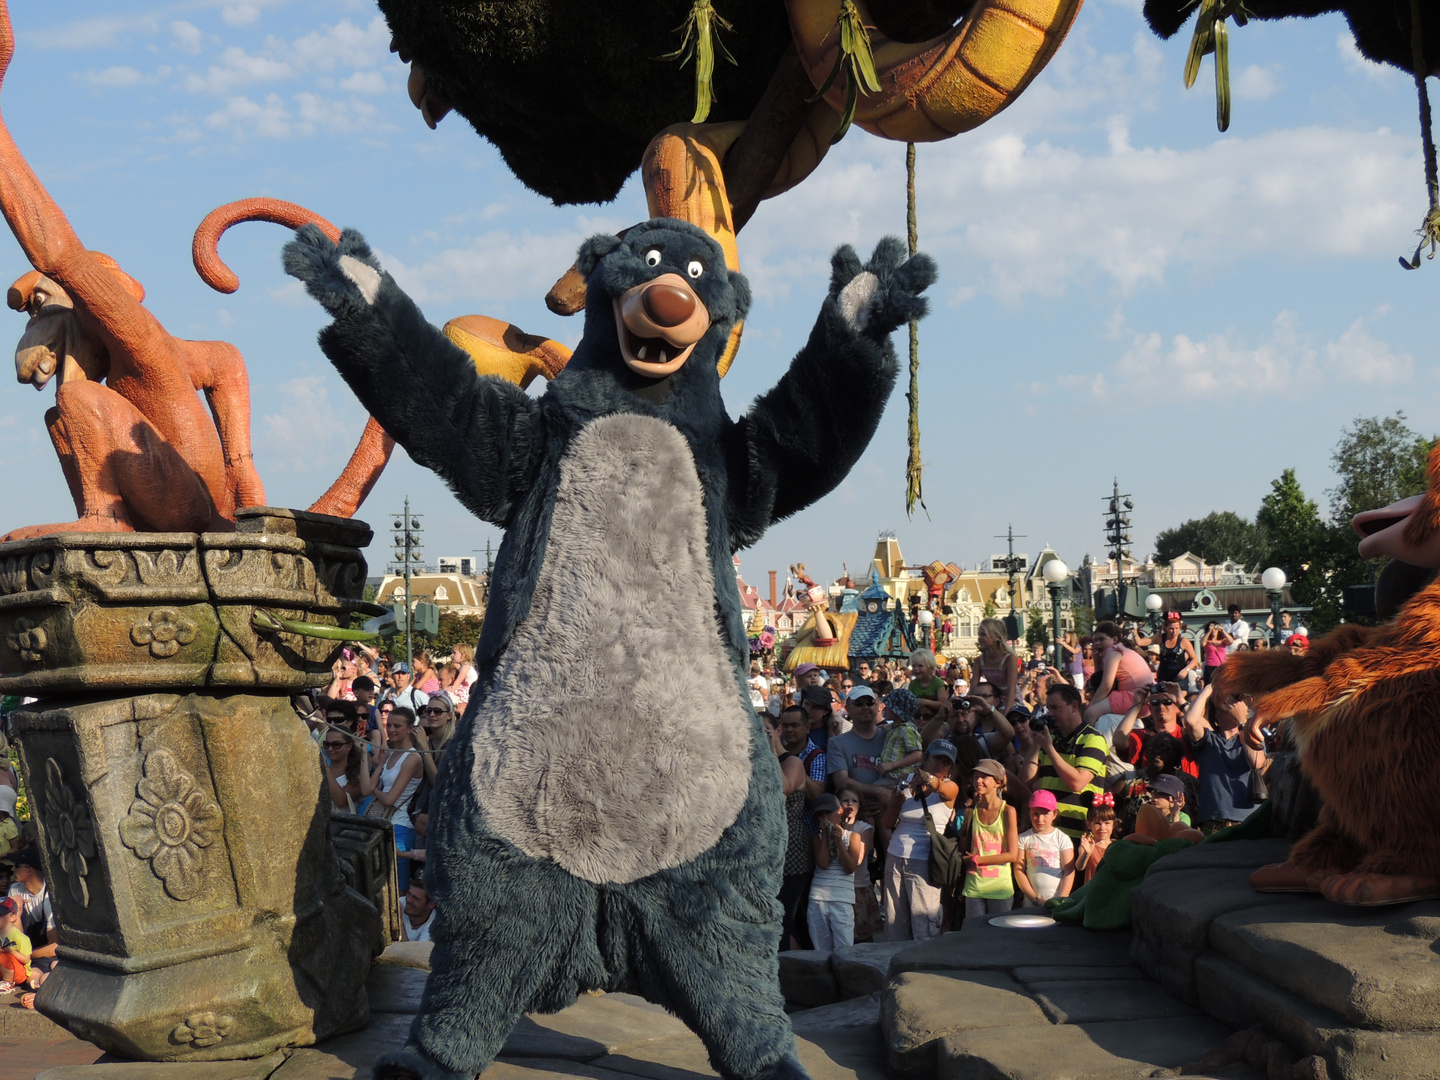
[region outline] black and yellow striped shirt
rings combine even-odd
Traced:
[[[1049,755],[1042,750],[1033,789],[1048,790],[1055,795],[1058,805],[1056,826],[1074,840],[1078,840],[1085,831],[1087,814],[1094,796],[1101,793],[1106,775],[1107,741],[1091,725],[1083,724],[1068,737],[1055,732],[1053,743],[1055,752],[1075,768],[1092,772],[1094,779],[1080,792],[1074,792],[1058,774]]]

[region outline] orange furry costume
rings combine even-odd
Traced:
[[[1391,622],[1375,627],[1344,625],[1314,644],[1304,657],[1280,651],[1236,654],[1222,667],[1223,691],[1263,695],[1257,707],[1267,722],[1289,720],[1303,770],[1325,800],[1316,826],[1294,846],[1286,863],[1260,868],[1250,879],[1256,890],[1270,892],[1318,892],[1338,903],[1373,906],[1440,896],[1440,834],[1431,814],[1440,764],[1440,580],[1432,572],[1440,566],[1440,444],[1430,454],[1428,492],[1354,518],[1363,557],[1391,556],[1376,593],[1383,614],[1386,587],[1400,581],[1405,602]]]

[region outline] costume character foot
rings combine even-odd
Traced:
[[[414,460],[436,471],[477,516],[505,528],[475,662],[480,677],[441,764],[432,803],[426,882],[438,906],[429,980],[405,1050],[385,1057],[376,1075],[442,1080],[483,1071],[523,1013],[559,1011],[587,990],[629,990],[669,1009],[701,1036],[716,1071],[727,1080],[804,1080],[778,982],[779,900],[785,833],[779,766],[748,696],[749,652],[732,558],[772,525],[834,490],[870,441],[899,371],[889,333],[926,310],[920,293],[935,279],[934,263],[887,238],[864,264],[848,246],[834,255],[830,289],[809,338],[775,386],[736,421],[724,411],[717,368],[733,325],[749,309],[750,288],[704,231],[672,219],[653,219],[617,236],[596,236],[581,246],[577,266],[587,279],[585,331],[568,364],[538,399],[497,377],[477,377],[471,359],[426,321],[353,231],[336,243],[306,228],[286,249],[285,266],[334,317],[319,342],[363,404]]]
[[[1329,900],[1355,906],[1383,906],[1430,899],[1440,898],[1440,879],[1410,875],[1392,875],[1372,873],[1352,873],[1327,877],[1321,884],[1319,891]]]

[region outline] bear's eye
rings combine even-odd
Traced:
[[[653,267],[658,266],[662,258],[660,249],[656,248],[652,248],[645,251],[644,256],[647,265]]]
[[[697,279],[702,276],[705,270],[705,265],[699,259],[692,259],[687,266],[687,272],[690,278]]]

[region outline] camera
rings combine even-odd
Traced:
[[[1046,731],[1051,727],[1051,717],[1047,714],[1045,715],[1038,715],[1030,718],[1029,723],[1030,729],[1035,732]]]
[[[966,697],[961,697],[954,702],[955,708],[959,711],[969,711],[973,709],[974,705],[973,699]]]

